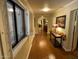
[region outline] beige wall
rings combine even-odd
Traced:
[[[56,17],[64,15],[66,15],[66,25],[64,26],[66,26],[64,30],[66,33],[66,39],[67,40],[63,41],[63,45],[64,49],[70,51],[71,49],[71,43],[69,37],[69,31],[68,33],[69,29],[70,17],[70,11],[71,11],[78,8],[77,3],[78,3],[77,0],[76,0],[74,1],[73,1],[70,3],[61,8],[55,11],[57,12],[54,13],[54,17],[52,18],[53,20],[52,24],[53,22],[53,24],[56,23]]]

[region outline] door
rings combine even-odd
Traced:
[[[77,10],[72,11],[74,12],[75,15],[74,18],[75,16],[74,23],[73,35],[72,48],[72,50],[75,50],[76,49],[78,45],[77,46],[78,36],[78,17]]]
[[[71,19],[70,24],[70,32],[69,30],[70,34],[71,46],[71,51],[74,51],[77,47],[78,35],[78,14],[76,13],[78,13],[77,9],[72,11],[71,10],[70,17],[70,21]]]

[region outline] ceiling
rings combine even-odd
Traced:
[[[40,10],[42,9],[46,6],[51,9],[48,13],[50,13],[59,8],[71,2],[72,1],[74,0],[28,0],[28,1],[32,8],[35,13],[44,13],[44,12]]]

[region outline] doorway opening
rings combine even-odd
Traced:
[[[46,32],[47,34],[48,30],[48,21],[46,17],[42,16],[38,19],[38,32]]]

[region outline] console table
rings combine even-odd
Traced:
[[[55,47],[62,47],[62,42],[63,38],[61,37],[64,35],[60,35],[56,33],[52,32],[50,32],[50,40],[55,40],[54,41],[53,43]],[[51,35],[52,37],[53,35],[54,39],[52,39]],[[60,38],[60,44],[58,41]],[[58,38],[59,38],[59,39],[58,40]]]

